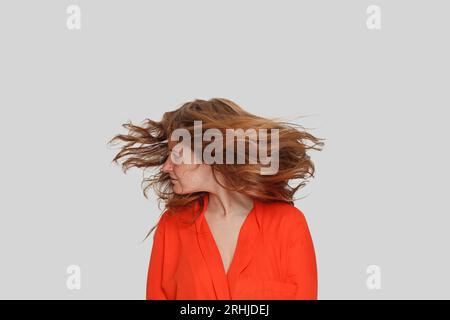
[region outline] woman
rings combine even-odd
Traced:
[[[112,138],[126,143],[112,161],[122,160],[124,172],[132,167],[160,169],[144,180],[144,194],[147,198],[147,189],[152,186],[160,199],[165,202],[165,209],[158,222],[149,233],[156,227],[148,270],[146,299],[222,299],[317,299],[317,271],[314,247],[306,220],[302,212],[293,205],[293,196],[297,189],[304,186],[306,178],[314,175],[314,166],[306,152],[310,149],[320,150],[321,140],[291,124],[260,117],[245,111],[230,99],[216,98],[207,101],[198,99],[186,103],[176,110],[164,113],[162,120],[158,122],[147,119],[142,127],[130,123],[122,125],[130,131],[127,135],[118,135]],[[213,129],[226,136],[226,129],[267,129],[279,132],[275,137],[259,136],[250,142],[250,135],[239,139],[247,143],[243,149],[234,148],[236,140],[231,141],[215,136],[214,142],[221,142],[212,149],[206,145],[213,139],[201,139],[201,149],[194,149],[191,142],[198,143],[199,133],[194,121],[200,122],[202,135]],[[208,150],[217,160],[234,149],[232,155],[235,159],[239,154],[251,159],[251,142],[260,150],[268,147],[271,155],[278,154],[276,174],[261,174],[264,163],[254,162],[199,162]],[[189,134],[190,140],[173,139],[174,133],[180,129]],[[300,179],[300,184],[293,188],[287,183],[292,179]],[[312,146],[307,146],[306,141],[314,142]]]

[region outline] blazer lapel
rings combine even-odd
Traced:
[[[218,249],[213,237],[205,220],[204,213],[207,206],[209,195],[204,195],[204,207],[200,216],[196,219],[195,223],[198,241],[205,263],[208,267],[209,272],[216,294],[218,300],[230,300],[230,295],[227,277],[226,276],[219,250]]]
[[[258,200],[254,199],[254,206],[241,227],[238,240],[233,258],[227,274],[226,274],[220,254],[219,250],[205,219],[204,215],[209,197],[207,193],[203,198],[204,202],[204,207],[201,213],[196,219],[194,224],[180,229],[180,234],[181,240],[187,247],[192,248],[198,247],[201,250],[193,250],[192,254],[188,255],[191,260],[191,265],[195,266],[197,272],[204,277],[206,276],[212,283],[217,299],[222,300],[231,300],[235,285],[241,272],[248,266],[252,259],[258,245],[262,243],[261,220],[262,209]],[[198,201],[194,206],[196,212],[199,208]]]
[[[241,273],[251,262],[258,245],[262,245],[261,218],[261,210],[260,205],[257,199],[254,199],[254,206],[252,210],[242,226],[232,263],[228,272],[228,278],[230,285],[230,293],[234,292],[235,285]]]

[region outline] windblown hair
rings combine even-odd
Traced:
[[[219,129],[225,137],[227,128],[244,129],[267,129],[268,138],[270,129],[278,129],[279,135],[278,149],[279,157],[279,163],[278,172],[273,175],[261,175],[260,170],[263,165],[259,162],[255,164],[247,163],[243,164],[211,163],[214,179],[223,187],[231,191],[237,191],[264,202],[287,202],[293,205],[294,201],[293,197],[297,190],[305,186],[309,177],[314,177],[315,167],[307,152],[310,148],[320,151],[324,143],[318,138],[309,133],[301,126],[297,124],[260,117],[243,110],[240,106],[230,100],[222,98],[214,98],[206,101],[199,99],[184,103],[178,109],[164,113],[160,122],[146,118],[141,126],[135,125],[130,122],[121,125],[129,130],[127,134],[118,134],[111,139],[108,144],[118,141],[124,143],[120,150],[113,159],[114,163],[122,162],[122,169],[124,173],[132,167],[143,168],[144,177],[142,183],[144,195],[147,199],[148,188],[153,188],[158,197],[158,208],[161,200],[165,202],[165,208],[175,214],[179,209],[192,206],[200,200],[199,214],[203,208],[202,198],[205,192],[199,192],[187,194],[175,194],[170,183],[170,175],[161,170],[164,163],[169,155],[168,146],[172,133],[175,129],[184,128],[188,130],[192,139],[191,147],[194,139],[194,120],[200,120],[202,124],[202,133],[210,128]],[[145,177],[146,169],[157,169],[152,175]],[[294,187],[289,185],[289,180],[299,180],[298,185]],[[267,143],[268,153],[272,154],[271,144]],[[247,157],[249,149],[246,142],[245,152]],[[156,226],[149,231],[144,240],[148,237]],[[202,142],[202,148],[210,142]],[[220,174],[223,184],[216,176]],[[311,141],[312,145],[306,143]]]

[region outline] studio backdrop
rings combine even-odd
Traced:
[[[178,108],[187,101],[220,97],[230,99],[250,112],[268,118],[289,118],[326,142],[322,151],[309,152],[316,169],[314,178],[296,193],[295,206],[304,213],[316,250],[319,299],[448,299],[450,282],[448,182],[450,178],[449,125],[449,3],[445,1],[355,1],[205,1],[7,0],[0,3],[0,134],[2,138],[0,168],[0,299],[144,299],[153,235],[142,241],[163,212],[155,193],[144,196],[141,184],[144,171],[134,168],[124,174],[121,167],[111,161],[118,150],[107,144],[113,135],[125,133],[122,123],[141,124],[145,118],[160,120],[164,112]]]

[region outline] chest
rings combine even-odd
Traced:
[[[215,219],[209,216],[205,215],[205,218],[208,224],[209,229],[211,232],[220,255],[224,266],[225,272],[227,272],[230,266],[234,256],[238,242],[240,232],[242,225],[245,220],[245,216],[241,217],[237,217],[229,220],[221,219]]]

